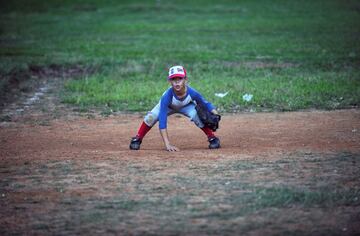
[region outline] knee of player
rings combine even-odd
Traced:
[[[156,123],[157,119],[157,117],[154,113],[150,112],[145,116],[144,121],[148,126],[152,126]]]

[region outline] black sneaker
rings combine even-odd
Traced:
[[[208,139],[209,143],[209,149],[216,149],[220,148],[220,142],[219,138],[215,137],[212,137]]]
[[[130,142],[129,148],[132,150],[139,150],[140,148],[140,144],[141,146],[142,141],[139,137],[135,136],[137,137],[133,137],[131,140],[131,144]]]

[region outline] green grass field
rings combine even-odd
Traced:
[[[1,91],[7,90],[7,76],[15,71],[27,70],[32,65],[48,67],[53,64],[66,66],[79,65],[99,68],[96,73],[81,76],[66,83],[61,93],[62,101],[85,109],[96,107],[108,111],[143,111],[151,109],[168,85],[166,80],[167,68],[175,64],[182,64],[188,69],[190,85],[197,89],[221,111],[234,112],[246,110],[258,111],[267,110],[287,111],[312,108],[323,109],[334,109],[358,106],[360,101],[360,3],[354,0],[344,1],[309,0],[297,1],[278,0],[274,1],[161,1],[13,1],[1,4],[0,29],[0,55]],[[250,102],[243,101],[242,96],[247,93],[255,95]],[[225,98],[216,97],[215,93],[230,91]]]

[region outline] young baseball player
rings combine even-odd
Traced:
[[[195,104],[202,103],[211,113],[218,114],[214,106],[209,102],[205,100],[201,94],[191,87],[186,84],[188,80],[186,70],[181,66],[174,66],[169,69],[168,80],[171,85],[171,87],[164,92],[159,102],[145,117],[138,131],[136,136],[131,139],[130,148],[132,150],[136,150],[140,149],[140,146],[144,137],[155,124],[159,120],[159,128],[165,147],[167,151],[179,151],[179,149],[171,144],[167,132],[167,116],[171,115],[175,113],[180,113],[190,118],[192,122],[206,134],[209,142],[209,149],[215,149],[220,148],[220,140],[216,137],[211,129],[204,126],[197,113],[195,108]]]

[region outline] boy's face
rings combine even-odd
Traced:
[[[186,83],[187,79],[185,78],[177,77],[173,77],[175,78],[169,79],[169,81],[172,87],[175,91],[179,92],[183,89],[185,88]]]

